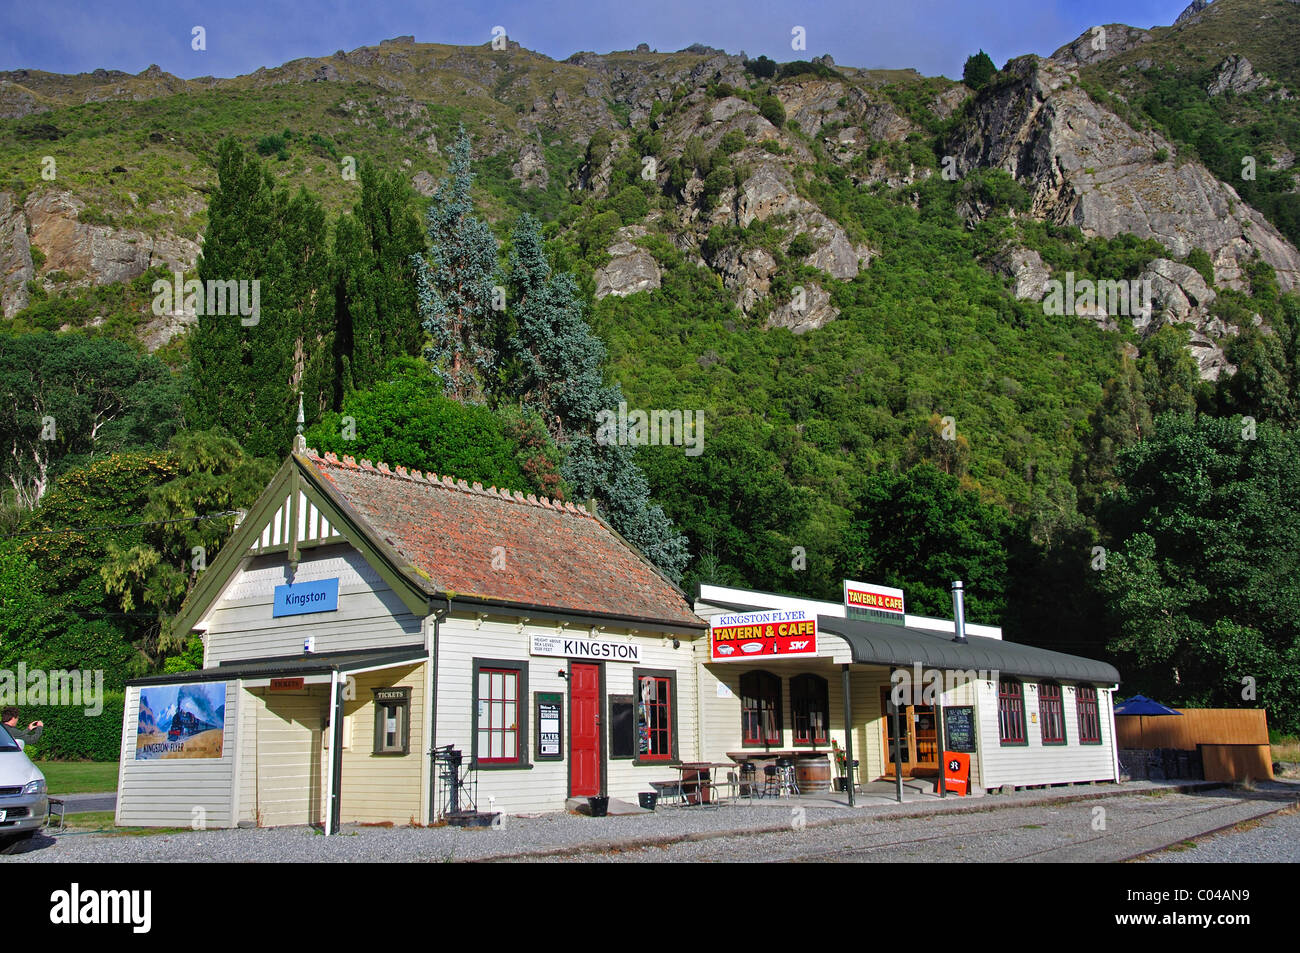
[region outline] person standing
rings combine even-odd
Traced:
[[[7,706],[0,715],[0,722],[15,739],[22,741],[28,746],[35,744],[40,738],[43,733],[44,723],[38,720],[32,721],[25,730],[18,726],[19,709],[14,706]]]

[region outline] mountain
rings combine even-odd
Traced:
[[[472,140],[476,205],[501,238],[525,210],[544,220],[548,252],[577,279],[607,352],[606,369],[634,407],[701,409],[712,450],[691,463],[671,446],[637,450],[656,497],[688,535],[700,564],[765,589],[804,591],[834,577],[872,475],[930,462],[987,502],[1028,520],[1035,541],[1058,540],[1088,524],[1081,470],[1110,454],[1116,401],[1141,389],[1156,410],[1202,405],[1255,410],[1237,391],[1274,378],[1260,357],[1283,349],[1285,311],[1300,274],[1300,203],[1293,164],[1300,142],[1300,74],[1294,56],[1300,6],[1288,0],[1223,0],[1194,6],[1172,26],[1099,25],[1046,57],[1016,56],[980,88],[910,70],[864,70],[823,57],[781,64],[700,46],[664,53],[645,48],[553,59],[517,46],[456,47],[401,38],[221,79],[107,71],[65,76],[29,69],[0,73],[0,300],[7,329],[123,334],[180,368],[192,313],[152,313],[150,283],[174,270],[191,273],[202,246],[218,142],[233,135],[288,189],[307,188],[337,217],[357,201],[352,159],[399,171],[424,206],[447,167],[445,151],[463,125]],[[1066,282],[1150,289],[1151,309],[1090,296],[1055,314],[1050,302]],[[1142,389],[1120,386],[1140,364]]]
[[[138,723],[138,733],[144,735],[156,734],[159,730],[158,723],[148,705],[141,701],[139,706]]]

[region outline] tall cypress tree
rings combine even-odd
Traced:
[[[424,245],[418,218],[411,207],[409,190],[396,173],[381,174],[368,162],[360,170],[361,196],[351,215],[340,215],[335,231],[333,272],[337,361],[335,365],[337,407],[346,391],[369,388],[381,380],[383,369],[393,357],[418,354],[422,335],[417,317],[413,257]]]
[[[470,169],[470,142],[462,126],[455,144],[449,149],[449,176],[441,182],[426,215],[427,254],[414,258],[418,304],[423,327],[431,338],[425,354],[448,395],[460,400],[478,403],[485,399],[499,368],[494,343],[499,314],[492,309],[496,267],[497,243],[488,225],[475,216],[470,193],[474,176]]]
[[[209,207],[209,224],[197,273],[206,290],[209,282],[258,282],[256,322],[238,314],[213,314],[212,300],[206,300],[190,339],[191,355],[189,403],[195,428],[223,427],[254,455],[277,456],[289,451],[295,427],[297,405],[300,393],[310,422],[330,403],[333,339],[326,219],[318,201],[304,190],[293,197],[274,189],[270,175],[231,139],[219,147],[219,187]]]

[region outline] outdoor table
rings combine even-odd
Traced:
[[[678,794],[683,804],[690,804],[689,797],[686,791],[686,773],[693,770],[697,775],[690,783],[695,785],[694,792],[700,806],[708,805],[717,806],[718,802],[717,782],[711,775],[711,771],[718,769],[727,769],[735,767],[735,764],[719,762],[684,762],[675,766],[679,773]]]

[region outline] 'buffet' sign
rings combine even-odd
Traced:
[[[815,655],[817,650],[816,617],[805,610],[769,610],[761,612],[715,616],[711,621],[710,641],[712,662],[737,661],[787,656]]]

